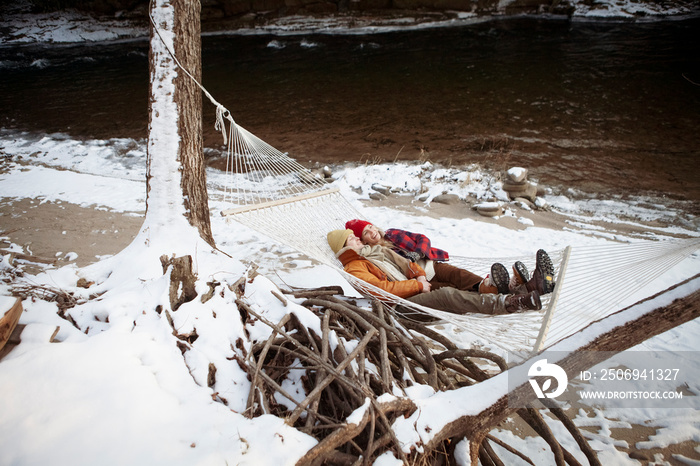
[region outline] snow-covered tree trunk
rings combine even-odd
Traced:
[[[151,240],[181,228],[183,221],[196,228],[201,238],[213,246],[203,153],[201,111],[201,91],[194,80],[201,81],[200,2],[191,0],[153,0],[149,9],[155,25],[151,24],[150,52],[150,82],[147,184],[147,202],[146,219],[142,232],[146,232]]]

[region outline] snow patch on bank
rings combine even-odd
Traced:
[[[3,17],[4,28],[0,38],[0,45],[37,43],[62,44],[88,42],[107,42],[125,40],[143,40],[148,38],[148,28],[134,21],[117,18],[97,18],[75,11],[66,10],[61,12],[32,14],[28,5],[21,2],[13,6],[5,6]],[[325,34],[370,34],[419,29],[463,26],[492,20],[492,17],[478,15],[471,11],[448,11],[452,18],[439,20],[415,16],[392,17],[350,16],[340,15],[323,17],[301,16],[285,16],[269,21],[265,25],[205,34],[213,35],[224,34],[270,34],[283,35],[320,33]],[[600,0],[592,3],[587,0],[574,0],[569,2],[573,7],[572,20],[651,20],[682,16],[697,13],[697,5],[692,2],[676,2],[670,7],[664,2],[625,0]],[[499,11],[503,11],[516,0],[504,0],[499,5]]]

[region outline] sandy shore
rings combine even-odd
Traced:
[[[34,199],[26,199],[18,200],[2,199],[0,203],[0,237],[4,237],[0,246],[4,250],[8,245],[8,241],[22,247],[25,253],[36,257],[39,263],[54,262],[57,266],[71,262],[73,257],[76,264],[81,267],[97,261],[101,257],[116,254],[131,242],[140,228],[144,217],[131,214],[127,215],[94,208],[85,208],[74,204],[45,202]]]
[[[72,262],[81,267],[94,262],[105,256],[116,254],[129,244],[137,234],[143,222],[143,214],[112,212],[96,206],[84,207],[65,202],[44,202],[39,199],[26,199],[18,200],[5,198],[0,200],[0,249],[6,249],[12,243],[22,247],[24,253],[35,257],[38,263],[52,263],[58,266]],[[507,208],[512,209],[518,216],[485,217],[477,213],[474,207],[464,202],[453,204],[432,203],[428,206],[411,196],[392,195],[383,201],[366,200],[366,205],[375,207],[381,206],[434,218],[469,218],[515,230],[525,229],[529,225],[519,222],[518,218],[528,219],[534,226],[558,230],[566,229],[584,232],[582,224],[571,222],[569,217],[552,211],[543,210],[533,211],[522,208],[514,203],[507,204]],[[618,234],[627,237],[647,235],[649,225],[595,221],[591,219],[588,223],[590,235],[600,228],[610,235]]]

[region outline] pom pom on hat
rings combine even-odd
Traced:
[[[344,247],[348,237],[354,232],[348,228],[344,230],[336,230],[332,231],[327,234],[327,239],[330,246],[334,253],[337,253]]]
[[[372,225],[371,223],[366,221],[357,219],[352,219],[354,220],[347,221],[345,225],[346,228],[351,229],[355,236],[362,239],[362,234],[364,230],[367,225]]]

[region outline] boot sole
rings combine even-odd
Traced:
[[[543,281],[543,294],[547,294],[553,291],[555,286],[554,277],[554,266],[547,252],[542,249],[537,251],[536,258],[536,269],[540,271]]]
[[[497,288],[500,294],[509,294],[510,292],[509,284],[510,280],[510,277],[508,272],[504,265],[499,263],[494,263],[491,268],[491,274],[490,276],[493,283]]]
[[[524,284],[528,282],[530,278],[529,272],[527,268],[524,263],[520,261],[516,261],[513,266],[513,270],[517,280],[519,280],[519,284]]]

